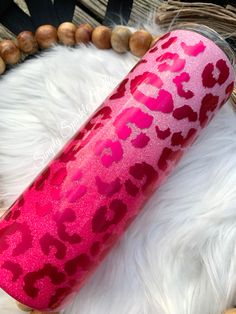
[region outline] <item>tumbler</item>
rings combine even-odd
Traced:
[[[144,204],[177,164],[183,154],[230,96],[234,86],[233,54],[227,43],[216,33],[206,27],[190,25],[180,29],[175,29],[162,36],[137,64],[90,118],[15,202],[0,221],[0,287],[17,300],[31,308],[45,311],[62,307],[65,301],[79,289],[141,210]]]

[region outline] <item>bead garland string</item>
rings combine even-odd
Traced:
[[[20,62],[23,56],[32,55],[38,52],[39,49],[48,49],[58,43],[68,46],[74,46],[81,43],[87,44],[91,41],[98,49],[110,49],[110,48],[119,53],[123,53],[129,50],[137,57],[142,57],[160,36],[154,38],[147,30],[139,30],[132,33],[126,26],[116,26],[113,30],[106,26],[98,26],[94,28],[89,24],[82,24],[78,26],[70,22],[64,22],[57,28],[51,25],[43,25],[38,28],[34,34],[30,31],[24,31],[19,34],[15,40],[4,39],[0,43],[0,74],[4,73],[6,69],[6,65],[14,65]]]
[[[39,50],[48,49],[58,43],[72,47],[81,43],[86,44],[91,41],[98,49],[109,49],[111,48],[118,53],[124,53],[129,51],[134,55],[141,58],[154,44],[161,36],[154,36],[149,32],[143,29],[138,30],[132,33],[128,27],[122,26],[117,26],[112,29],[106,26],[101,25],[94,28],[89,23],[82,24],[77,26],[71,22],[64,22],[57,28],[51,25],[43,25],[38,28],[34,34],[30,31],[23,31],[13,40],[5,39],[0,42],[0,76],[4,73],[7,65],[12,66],[18,64],[24,57],[36,54]],[[231,97],[233,105],[236,110],[236,86]]]

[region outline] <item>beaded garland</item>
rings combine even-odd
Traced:
[[[30,31],[24,31],[19,34],[15,40],[4,39],[0,43],[0,74],[4,73],[6,69],[6,65],[14,65],[20,62],[23,55],[33,55],[40,49],[48,49],[58,43],[68,46],[73,46],[82,43],[86,44],[91,41],[98,49],[110,49],[110,48],[119,53],[123,53],[130,50],[132,54],[138,57],[142,57],[159,37],[153,37],[147,30],[139,30],[132,33],[127,27],[121,26],[116,26],[113,30],[106,26],[101,25],[94,28],[89,24],[82,24],[78,26],[70,22],[64,22],[57,28],[51,25],[43,25],[39,27],[34,34]]]

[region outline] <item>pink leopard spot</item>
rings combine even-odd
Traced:
[[[176,146],[180,145],[182,147],[186,147],[191,144],[194,139],[195,135],[197,132],[197,130],[193,128],[191,128],[188,132],[188,133],[185,138],[182,134],[182,132],[177,132],[172,135],[171,142],[173,146]]]
[[[126,85],[128,81],[128,79],[126,79],[122,81],[118,87],[116,92],[111,96],[110,97],[111,100],[117,99],[123,97],[125,93],[126,89]]]
[[[131,141],[132,145],[137,148],[144,148],[146,145],[147,147],[147,145],[150,140],[150,139],[146,134],[141,132],[136,138]]]
[[[71,244],[76,244],[80,243],[82,239],[81,238],[79,234],[75,233],[70,234],[67,230],[68,229],[69,229],[68,223],[74,223],[76,220],[76,215],[73,209],[69,208],[67,208],[62,212],[60,212],[55,215],[55,219],[57,226],[57,232],[59,237],[63,242],[67,242]]]
[[[61,284],[65,279],[65,275],[64,273],[59,271],[55,266],[49,263],[45,264],[44,265],[44,266],[36,271],[26,273],[25,277],[24,278],[24,283],[23,288],[26,294],[32,298],[36,298],[38,295],[40,291],[39,285],[37,285],[38,281],[42,281],[45,277],[47,277],[51,280],[52,284],[57,285]]]
[[[131,196],[136,196],[136,195],[140,189],[144,192],[148,192],[149,187],[158,179],[158,174],[156,170],[149,164],[145,162],[141,162],[143,163],[136,163],[132,166],[130,167],[129,172],[132,177],[140,182],[139,184],[135,183],[133,183],[130,179],[126,180],[125,184],[126,190]]]
[[[165,53],[157,58],[156,61],[159,62],[165,61],[168,60],[169,62],[170,63],[164,62],[159,65],[158,66],[158,70],[161,72],[167,71],[174,72],[178,72],[182,70],[185,66],[186,61],[183,59],[181,59],[177,53],[165,52],[167,53]]]
[[[60,260],[62,260],[66,255],[66,249],[67,249],[64,243],[53,236],[49,233],[45,233],[39,242],[42,250],[45,255],[49,255],[52,248],[56,250],[55,257]]]
[[[138,128],[141,129],[146,129],[150,127],[152,123],[153,119],[154,118],[150,115],[135,107],[131,107],[123,110],[117,117],[113,124],[115,125],[116,131],[117,134],[120,139],[125,140],[131,135],[132,131],[131,127],[128,125],[133,124]]]
[[[160,36],[162,37],[158,39],[160,40],[158,41],[163,40],[169,37],[171,33],[169,32],[167,33],[162,36]]]
[[[223,85],[221,84],[225,83],[229,76],[229,68],[227,65],[225,60],[221,59],[216,62],[216,68],[218,69],[219,73],[217,78],[215,78],[214,73],[215,67],[213,63],[208,63],[205,67],[202,74],[202,82],[204,87],[212,88],[213,87],[218,83],[219,85]]]
[[[168,42],[167,40],[164,44],[163,43],[161,47],[163,48],[161,49],[165,49],[169,47],[175,42],[176,42],[178,38],[175,36],[170,38],[169,37]]]
[[[178,76],[176,76],[173,80],[177,88],[178,95],[183,98],[188,99],[192,98],[194,95],[194,93],[190,90],[185,91],[183,87],[183,83],[185,82],[189,82],[190,78],[189,74],[187,72],[183,72]]]
[[[186,105],[183,106],[178,108],[177,108],[173,111],[173,115],[177,120],[181,120],[187,118],[190,122],[194,122],[196,121],[198,116],[197,113],[198,112],[193,111],[193,110],[190,106]]]
[[[200,42],[194,45],[188,45],[183,42],[181,42],[181,46],[183,49],[185,54],[189,55],[187,56],[192,56],[196,57],[197,56],[201,53],[204,52],[204,51],[206,47],[203,43],[202,41],[198,41]]]
[[[156,47],[155,45],[153,48],[149,50],[149,53],[153,53],[157,51],[158,49],[157,45]]]
[[[8,260],[3,263],[2,268],[3,268],[11,272],[12,276],[12,282],[16,282],[23,273],[23,270],[21,266],[17,263],[13,261],[9,260]]]
[[[10,245],[11,241],[10,240],[12,236],[16,235],[18,236],[17,241],[13,243],[14,249],[12,249],[12,256],[15,257],[23,254],[31,248],[33,239],[32,235],[31,230],[26,222],[19,223],[19,222],[14,221],[12,224],[5,227],[0,230],[0,253],[1,255],[4,251],[8,250],[8,248],[12,246],[12,244]]]
[[[209,118],[208,113],[214,112],[217,106],[219,99],[219,97],[209,93],[210,94],[206,94],[202,100],[202,104],[201,105],[199,119],[201,127],[204,127],[207,123]]]
[[[179,160],[183,154],[183,151],[181,150],[180,149],[175,151],[167,147],[166,146],[163,150],[158,162],[158,166],[162,171],[166,171],[168,166],[168,161],[173,162],[176,164]]]
[[[227,87],[225,92],[227,92],[225,93],[230,95],[233,91],[234,87],[234,82],[231,82]]]
[[[50,175],[50,169],[48,166],[41,174],[37,180],[34,185],[36,190],[39,191],[41,191],[43,188],[45,183],[49,177]]]
[[[97,188],[99,193],[103,195],[110,196],[108,197],[112,196],[120,191],[121,187],[121,183],[119,178],[117,178],[113,181],[108,183],[108,182],[103,181],[98,175],[95,179],[96,181]]]
[[[166,130],[161,130],[157,125],[155,128],[157,136],[159,139],[163,140],[170,136],[171,132],[170,128],[164,129]]]
[[[119,141],[113,141],[109,139],[107,139],[109,140],[99,141],[96,143],[95,152],[96,155],[101,157],[101,161],[102,163],[105,167],[109,167],[111,166],[113,162],[117,162],[121,160],[123,156],[123,150],[121,145]]]
[[[102,206],[98,208],[92,220],[92,228],[94,233],[102,233],[108,230],[111,225],[117,225],[124,217],[127,212],[127,206],[123,201],[118,199],[115,199],[111,201],[109,208],[108,210],[107,206]],[[112,216],[107,214],[109,213],[107,212],[112,212]]]
[[[149,108],[150,110],[155,111],[159,111],[164,113],[168,113],[172,112],[173,108],[173,99],[171,93],[165,90],[160,88],[162,87],[163,83],[159,76],[153,73],[149,72],[145,72],[141,75],[136,76],[131,82],[130,87],[130,89],[132,94],[135,99]],[[154,98],[149,95],[145,95],[142,91],[139,90],[140,86],[142,83],[147,85],[148,84],[149,84],[157,88],[160,89],[158,94],[158,96]]]
[[[50,185],[51,184],[54,186],[60,186],[64,181],[67,175],[67,171],[65,167],[62,168],[56,171],[56,173],[55,173],[50,181]]]

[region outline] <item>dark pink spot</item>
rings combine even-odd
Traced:
[[[21,212],[20,210],[15,210],[13,211],[12,212],[12,219],[15,220],[20,216]]]
[[[176,42],[177,38],[176,36],[170,38],[163,44],[161,45],[162,49],[165,49],[169,47],[175,42]]]
[[[119,178],[117,178],[113,181],[108,183],[108,182],[103,181],[98,175],[95,179],[96,179],[96,183],[97,187],[99,193],[103,195],[109,196],[109,197],[114,195],[114,194],[119,192],[121,188],[121,183]]]
[[[15,245],[15,247],[12,251],[12,255],[13,257],[18,256],[23,254],[29,249],[32,247],[32,236],[31,231],[27,223],[25,222],[21,223],[14,221],[12,224],[5,227],[0,230],[0,254],[4,251],[11,247]],[[10,240],[11,236],[17,234],[17,240],[18,244],[14,243]]]
[[[188,82],[190,79],[189,73],[183,72],[178,76],[176,76],[173,80],[177,88],[178,95],[181,97],[184,97],[185,99],[189,99],[193,97],[194,95],[194,93],[190,90],[185,91],[183,87],[183,83],[186,82]]]
[[[73,161],[77,158],[75,156],[77,153],[76,144],[71,145],[73,146],[69,146],[58,155],[58,160],[63,163],[67,163],[71,161]],[[77,135],[77,136],[82,134],[84,133],[80,132]]]
[[[37,297],[40,290],[36,285],[38,281],[44,279],[42,278],[48,277],[54,285],[60,285],[65,279],[65,275],[64,273],[59,271],[56,267],[48,263],[47,263],[40,269],[36,271],[27,273],[24,278],[24,283],[23,288],[25,292],[28,296],[32,298],[36,298]]]
[[[110,95],[110,100],[112,100],[120,98],[124,96],[126,89],[126,85],[129,79],[128,78],[124,80],[119,84],[119,85],[116,92],[111,96]]]
[[[169,32],[167,33],[160,37],[162,38],[158,39],[160,40],[158,41],[163,40],[169,37],[171,33]]]
[[[59,240],[48,233],[45,233],[43,237],[39,240],[40,245],[42,250],[45,255],[49,255],[51,248],[55,248],[56,250],[55,257],[58,259],[62,259],[65,257],[66,253],[66,247],[64,243]]]
[[[180,159],[183,154],[183,151],[179,150],[173,151],[172,149],[165,147],[163,150],[158,162],[158,166],[162,171],[166,171],[168,166],[168,161],[175,161],[173,162],[177,163],[179,159]]]
[[[216,62],[216,67],[219,71],[218,78],[215,78],[214,74],[213,73],[215,68],[213,64],[214,63],[208,63],[205,67],[202,74],[202,82],[204,87],[206,87],[210,88],[214,87],[217,83],[221,85],[228,79],[229,75],[229,68],[227,65],[225,60],[221,59]]]
[[[12,274],[12,282],[16,282],[23,273],[23,270],[21,266],[17,263],[13,261],[8,260],[3,263],[2,268],[3,268],[11,272]]]
[[[234,82],[231,82],[227,87],[225,92],[227,92],[225,93],[230,95],[233,91],[234,87]]]
[[[93,232],[97,233],[101,233],[107,231],[108,228],[112,225],[116,225],[122,220],[125,215],[127,211],[127,206],[123,201],[118,199],[115,199],[111,201],[109,208],[110,210],[108,210],[106,206],[102,206],[98,208],[92,220],[92,226]],[[113,217],[111,217],[110,211],[113,213]]]
[[[45,182],[48,178],[50,174],[50,169],[48,166],[41,174],[38,178],[35,183],[35,188],[37,191],[41,191],[43,189]]]
[[[132,166],[130,168],[129,172],[132,177],[140,181],[142,181],[141,188],[142,192],[143,191],[147,190],[148,187],[156,181],[158,177],[158,173],[156,171],[152,166],[145,162],[141,162],[143,163],[136,163]]]
[[[209,117],[208,113],[211,112],[211,113],[214,112],[217,107],[218,101],[219,101],[219,97],[209,93],[204,96],[202,100],[201,105],[199,117],[199,119],[201,127],[203,127],[207,124]]]
[[[149,53],[153,53],[157,51],[158,49],[157,45],[156,47],[155,45],[153,48],[149,50]]]
[[[53,176],[50,181],[50,185],[51,184],[54,186],[60,186],[64,181],[67,175],[67,171],[65,167],[63,167],[56,171],[56,172]]]
[[[139,188],[129,179],[125,181],[125,187],[126,191],[129,195],[133,196],[133,197],[137,195],[139,191]]]
[[[24,197],[22,194],[21,196],[18,200],[18,207],[23,207],[25,202]]]
[[[106,120],[111,118],[111,115],[112,111],[110,107],[109,106],[105,106],[98,110],[94,114],[90,119],[85,126],[86,131],[87,130],[90,130],[98,127],[98,125],[101,126],[100,121],[101,120]]]
[[[187,55],[196,57],[196,56],[204,51],[206,47],[203,43],[202,41],[198,41],[200,42],[194,45],[188,45],[183,42],[182,41],[181,46],[183,49],[185,54],[187,54]]]
[[[97,241],[93,243],[90,249],[90,252],[92,256],[95,256],[99,253],[100,249],[100,245],[99,241]]]
[[[145,133],[141,132],[135,139],[131,140],[132,145],[137,148],[143,148],[147,145],[150,140],[150,139]]]
[[[177,108],[173,111],[173,115],[177,120],[181,120],[187,118],[190,122],[194,122],[196,121],[198,116],[197,113],[198,112],[193,111],[193,110],[190,106],[186,105],[183,106],[178,108]]]
[[[66,273],[71,276],[75,274],[78,270],[87,271],[92,267],[92,262],[89,257],[88,255],[83,253],[70,260],[65,263],[65,267],[64,268]]]
[[[168,128],[164,130],[160,130],[158,126],[155,127],[155,128],[157,136],[159,139],[163,140],[170,136],[171,132],[170,128]]]
[[[61,213],[59,212],[55,218],[56,218],[57,225],[57,229],[58,235],[62,241],[65,241],[70,243],[71,244],[76,244],[81,242],[81,238],[77,233],[71,234],[68,233],[67,229],[67,225],[68,223],[72,223],[76,221],[76,217],[75,213],[72,209],[68,208],[67,208]],[[68,228],[69,230],[69,225]]]
[[[187,137],[183,137],[182,132],[177,132],[172,135],[171,142],[173,146],[176,146],[180,145],[181,147],[185,147],[191,144],[193,141],[197,132],[197,130],[193,128],[191,128],[186,136]]]

